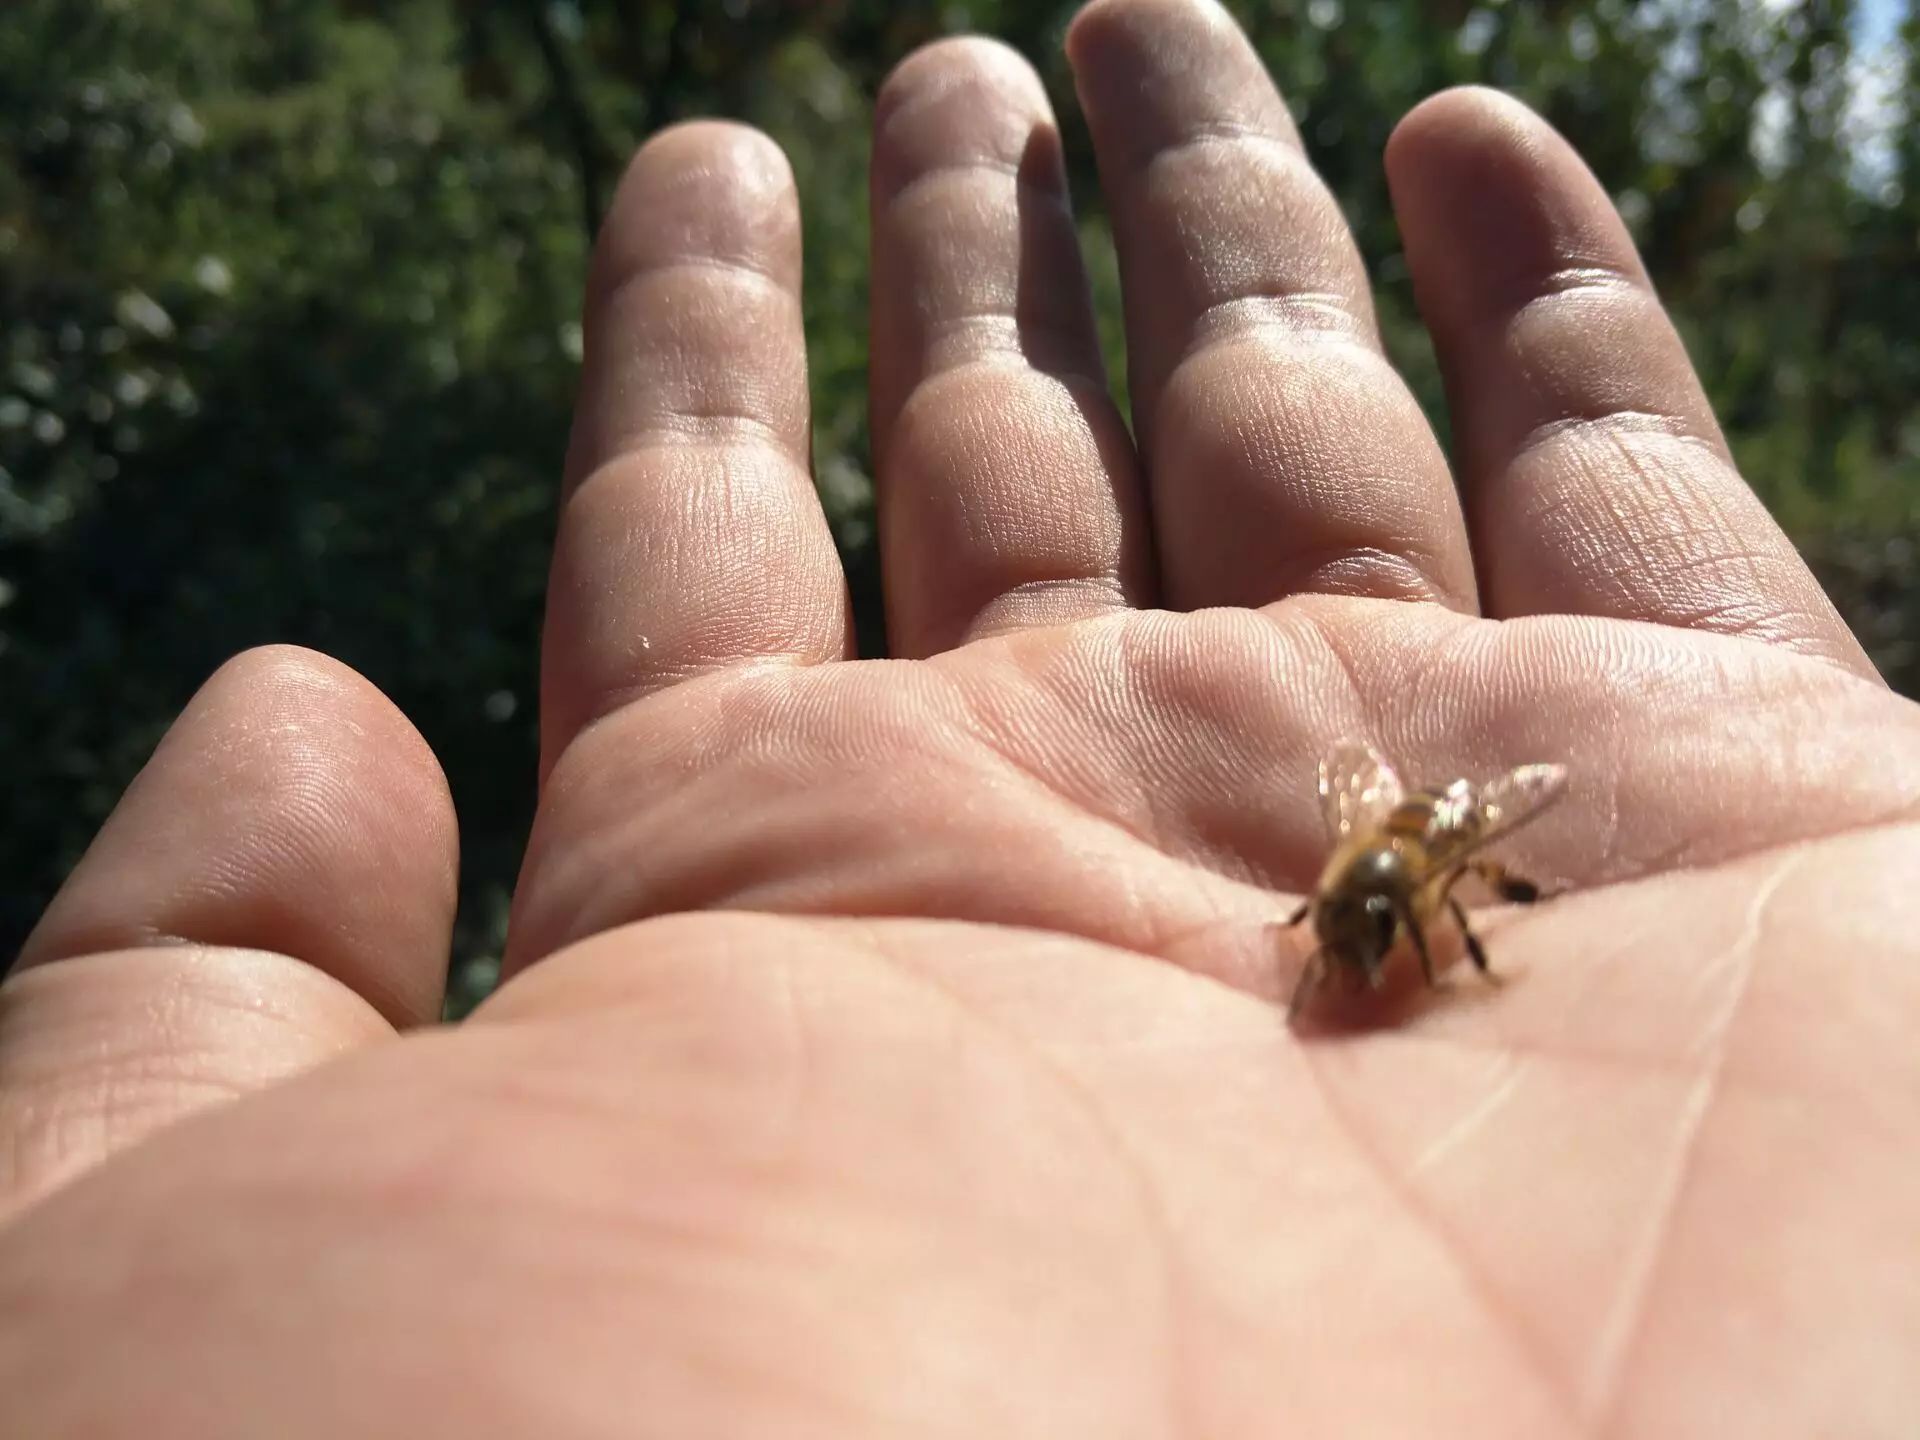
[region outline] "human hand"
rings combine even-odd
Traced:
[[[1103,0],[1069,38],[1122,251],[1137,447],[1106,399],[1045,100],[1020,61],[978,41],[935,46],[900,67],[875,122],[874,417],[894,661],[851,662],[842,580],[808,482],[795,197],[778,154],[735,126],[691,125],[658,136],[632,165],[600,245],[545,644],[543,797],[513,913],[508,985],[458,1030],[433,1030],[455,873],[446,789],[418,737],[365,682],[322,658],[278,650],[237,659],[191,705],[33,936],[0,1013],[0,1390],[21,1435],[1180,1435],[1888,1434],[1916,1413],[1920,897],[1902,883],[1920,826],[1920,711],[1886,692],[1731,464],[1684,356],[1599,186],[1536,118],[1488,94],[1444,95],[1408,117],[1386,157],[1411,266],[1448,378],[1464,496],[1375,338],[1362,266],[1266,78],[1220,12],[1185,0]],[[1368,736],[1418,780],[1564,760],[1572,794],[1513,849],[1568,897],[1486,923],[1498,985],[1409,983],[1330,1027],[1290,1031],[1280,1013],[1306,947],[1277,933],[1324,853],[1312,767],[1337,735]]]

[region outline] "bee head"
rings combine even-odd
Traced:
[[[1392,946],[1398,926],[1397,896],[1405,891],[1405,873],[1400,856],[1383,847],[1358,854],[1336,874],[1324,877],[1314,909],[1315,935],[1332,963],[1373,975]]]
[[[1316,938],[1334,963],[1373,972],[1391,947],[1398,921],[1390,898],[1380,895],[1331,896],[1316,908],[1315,921]]]

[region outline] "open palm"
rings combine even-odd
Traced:
[[[1360,261],[1265,75],[1222,13],[1191,0],[1100,0],[1068,39],[1122,253],[1137,444],[1107,401],[1049,113],[1024,63],[987,42],[945,43],[907,61],[880,99],[874,171],[874,407],[893,661],[850,661],[843,586],[808,480],[795,199],[779,155],[750,131],[700,124],[658,136],[632,165],[595,260],[584,383],[549,604],[541,809],[515,902],[506,987],[464,1027],[408,1032],[437,1008],[455,863],[444,782],[407,724],[357,676],[299,651],[243,656],[202,690],[46,917],[0,1005],[0,1390],[29,1435],[1065,1436],[1895,1434],[1919,1412],[1920,892],[1920,710],[1888,694],[1731,465],[1684,357],[1600,188],[1542,122],[1496,95],[1453,93],[1408,117],[1387,155],[1409,260],[1453,396],[1459,484],[1377,344]],[[1367,737],[1420,782],[1561,760],[1571,796],[1513,847],[1564,898],[1484,923],[1498,982],[1398,983],[1292,1031],[1281,1012],[1306,944],[1280,930],[1325,852],[1312,768],[1340,736]]]

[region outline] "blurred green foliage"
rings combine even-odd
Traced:
[[[10,952],[177,709],[212,668],[244,646],[285,639],[329,650],[379,683],[419,725],[448,770],[463,824],[460,1002],[485,985],[532,800],[537,625],[554,493],[579,345],[576,309],[589,236],[631,147],[658,125],[692,114],[728,114],[760,124],[787,147],[803,191],[817,480],[849,564],[869,649],[879,644],[864,404],[867,121],[878,82],[915,44],[958,29],[999,34],[1034,60],[1059,107],[1114,375],[1123,376],[1113,256],[1059,44],[1071,5],[988,0],[937,5],[858,0],[556,0],[195,0],[11,0],[0,46],[0,747],[9,778],[0,956]],[[1618,199],[1682,325],[1747,473],[1806,549],[1891,679],[1920,694],[1920,128],[1910,7],[1750,0],[1246,0],[1234,7],[1279,80],[1375,271],[1388,343],[1442,427],[1439,381],[1413,306],[1378,159],[1392,124],[1426,93],[1473,80],[1520,93],[1570,135]]]

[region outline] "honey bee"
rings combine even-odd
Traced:
[[[1529,904],[1543,897],[1540,888],[1479,855],[1482,848],[1538,816],[1565,792],[1567,769],[1559,764],[1528,764],[1480,786],[1464,780],[1409,792],[1390,763],[1364,741],[1338,741],[1318,767],[1318,793],[1334,847],[1313,894],[1286,922],[1290,928],[1311,917],[1317,942],[1288,1006],[1292,1020],[1333,970],[1377,990],[1381,984],[1385,960],[1403,932],[1411,939],[1428,985],[1437,984],[1426,929],[1444,908],[1452,913],[1475,967],[1490,976],[1486,953],[1452,888],[1466,873],[1476,874],[1505,900]]]

